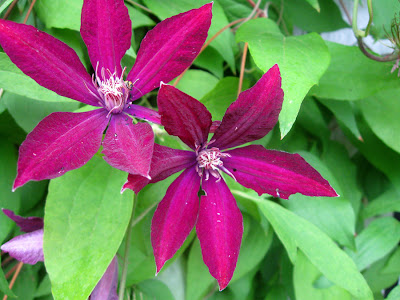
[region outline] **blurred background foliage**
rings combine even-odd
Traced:
[[[400,273],[400,225],[396,217],[400,209],[400,80],[397,73],[398,43],[400,3],[396,0],[349,1],[317,0],[215,0],[209,38],[216,37],[178,81],[177,87],[205,104],[216,120],[220,120],[228,106],[236,99],[239,87],[243,90],[251,86],[276,62],[280,67],[285,98],[278,126],[264,138],[255,142],[269,148],[299,153],[330,182],[339,194],[339,198],[308,197],[294,194],[288,201],[259,195],[226,178],[244,216],[244,232],[241,250],[235,274],[227,289],[221,293],[202,260],[199,243],[193,231],[181,249],[157,277],[150,241],[150,223],[156,206],[174,177],[147,187],[138,195],[130,250],[127,282],[129,299],[230,299],[297,300],[400,299],[400,289],[397,285]],[[96,257],[117,247],[121,241],[132,206],[132,193],[128,191],[121,195],[119,191],[127,176],[123,172],[111,169],[97,154],[88,165],[51,181],[31,182],[14,192],[10,190],[15,176],[19,145],[42,118],[55,111],[74,111],[84,109],[78,102],[60,96],[40,86],[17,68],[4,52],[0,53],[0,206],[24,216],[46,216],[45,222],[51,222],[58,235],[68,232],[68,238],[57,243],[45,239],[45,253],[55,253],[45,261],[48,270],[60,269],[51,276],[54,287],[66,281],[67,287],[53,289],[55,299],[86,299],[107,266],[107,262],[96,263]],[[82,0],[1,0],[0,17],[34,26],[65,42],[75,50],[86,67],[92,73],[86,48],[79,34]],[[156,23],[171,16],[205,4],[209,0],[125,0],[132,22],[132,45],[121,63],[129,69],[133,65],[141,40]],[[53,300],[50,280],[43,263],[32,266],[24,265],[10,292],[8,286],[17,262],[2,254],[2,270],[0,274],[0,294],[16,295],[20,299]],[[1,244],[20,233],[12,222],[0,213],[0,240]],[[173,137],[168,136],[161,126],[153,125],[157,143],[183,149],[184,145]],[[156,109],[157,90],[140,99],[142,104]],[[99,205],[99,198],[106,199],[107,205],[95,216],[89,212]],[[91,235],[90,244],[86,238],[93,222],[99,223],[99,231]],[[73,215],[72,204],[88,213]],[[371,26],[366,25],[370,19],[369,8],[374,12]],[[358,19],[354,22],[353,10],[358,8]],[[124,240],[121,245],[119,258],[123,257]],[[102,184],[107,184],[107,190],[98,190]]]

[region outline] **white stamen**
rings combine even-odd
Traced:
[[[99,75],[98,71],[99,63],[97,63],[96,68],[96,72],[92,76],[92,82],[94,86],[98,92],[98,96],[86,86],[90,93],[96,97],[100,96],[99,104],[105,108],[109,111],[107,118],[111,113],[116,114],[122,112],[126,105],[128,104],[127,101],[129,97],[129,90],[126,85],[123,79],[123,75],[126,68],[124,68],[120,76],[118,76],[116,68],[113,73],[108,69],[102,68]]]
[[[231,155],[227,153],[222,153],[219,149],[214,147],[210,149],[207,149],[207,146],[213,143],[215,141],[213,140],[200,147],[196,143],[195,148],[197,156],[196,160],[197,160],[196,170],[200,177],[205,176],[205,180],[207,181],[210,175],[216,178],[218,183],[221,179],[220,170],[225,172],[236,180],[232,173],[223,166],[223,162],[221,158],[231,157]]]

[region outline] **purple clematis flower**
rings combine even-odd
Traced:
[[[33,265],[40,261],[44,261],[43,248],[43,219],[38,217],[29,217],[25,218],[14,214],[14,212],[6,209],[2,209],[5,215],[15,222],[20,228],[20,230],[27,233],[15,237],[1,246],[1,250],[8,253],[12,257],[24,263]],[[89,298],[91,300],[117,300],[118,298],[117,292],[118,278],[118,265],[116,257],[114,257],[104,274],[92,292]]]
[[[152,222],[151,238],[158,273],[167,260],[171,258],[180,247],[195,225],[202,251],[203,259],[213,277],[217,279],[221,291],[225,288],[233,276],[240,248],[243,230],[242,216],[234,198],[220,173],[222,171],[246,187],[254,190],[259,194],[267,193],[287,200],[291,194],[300,193],[310,196],[338,196],[326,180],[299,155],[266,149],[259,145],[251,145],[230,150],[226,150],[261,138],[267,134],[276,124],[281,109],[283,98],[279,68],[276,64],[251,88],[241,93],[236,101],[230,105],[221,123],[212,123],[211,115],[204,105],[188,95],[169,85],[162,85],[158,95],[158,102],[161,121],[168,133],[178,137],[194,151],[177,150],[155,144],[150,174],[152,180],[136,175],[129,175],[123,189],[128,188],[138,192],[148,183],[152,183],[162,180],[179,171],[184,170],[170,186],[155,212]],[[205,193],[198,202],[198,193],[201,185]],[[212,138],[208,141],[210,130],[215,132]]]
[[[27,137],[19,149],[18,174],[13,186],[14,190],[28,181],[55,178],[70,170],[81,167],[96,153],[101,144],[104,130],[108,127],[103,143],[105,160],[112,166],[130,173],[148,177],[153,149],[154,136],[150,125],[146,123],[133,124],[130,116],[160,124],[160,116],[153,110],[131,103],[159,86],[161,81],[169,82],[189,66],[198,54],[206,38],[211,22],[211,3],[164,20],[147,33],[141,44],[135,64],[127,76],[127,82],[123,78],[125,69],[122,69],[120,62],[131,43],[132,28],[127,9],[123,0],[85,0],[82,10],[81,35],[86,45],[95,74],[90,76],[76,54],[69,46],[49,35],[33,27],[0,19],[0,44],[13,62],[27,75],[43,86],[63,96],[100,108],[92,111],[78,113],[60,112],[53,113],[41,121]]]

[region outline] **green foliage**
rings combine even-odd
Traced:
[[[132,299],[199,300],[203,299],[218,300],[321,300],[384,299],[382,292],[397,283],[400,272],[400,225],[394,213],[400,211],[400,107],[398,70],[391,71],[395,61],[379,62],[366,57],[356,45],[348,46],[323,40],[321,33],[350,27],[341,16],[338,0],[302,0],[280,1],[214,0],[212,24],[208,34],[208,41],[231,22],[243,19],[222,32],[204,50],[178,82],[176,87],[202,102],[213,115],[213,121],[222,119],[227,108],[237,99],[239,84],[242,92],[252,86],[275,64],[279,65],[285,97],[278,124],[266,137],[250,143],[299,154],[328,180],[341,197],[333,198],[292,195],[289,200],[281,200],[257,193],[242,186],[228,175],[224,177],[244,217],[244,234],[235,273],[228,287],[221,293],[203,260],[200,245],[193,229],[181,248],[155,278],[155,263],[151,241],[151,223],[156,206],[163,198],[169,185],[179,174],[147,186],[137,195],[127,262],[126,299]],[[18,264],[6,254],[1,255],[0,295],[26,300],[87,299],[114,256],[118,258],[120,279],[125,255],[126,238],[125,233],[132,212],[134,195],[131,191],[119,192],[128,174],[111,168],[97,153],[85,166],[50,181],[30,182],[12,193],[12,186],[17,170],[18,149],[26,137],[41,120],[53,112],[78,112],[93,109],[44,88],[21,72],[0,48],[0,208],[7,208],[22,216],[37,216],[45,218],[44,241],[45,263],[23,266],[12,289],[8,287],[12,277],[4,276]],[[89,74],[93,73],[86,47],[79,33],[83,0],[41,0],[36,2],[27,23],[61,40],[75,50]],[[132,44],[121,63],[129,70],[134,63],[141,40],[159,21],[210,2],[206,0],[144,0],[139,2],[151,11],[140,8],[130,1],[125,1],[132,23]],[[376,39],[386,37],[394,17],[400,18],[400,5],[398,0],[374,0],[371,36]],[[187,146],[175,137],[169,136],[161,125],[153,125],[157,144],[187,150]],[[23,233],[0,211],[0,244]],[[32,1],[20,0],[6,19],[22,23]],[[135,103],[157,109],[157,89]],[[12,0],[0,2],[0,18],[4,18]],[[387,296],[388,300],[400,300],[400,289],[397,285]],[[243,71],[241,66],[246,43],[248,47]],[[396,46],[386,40],[388,54]]]
[[[127,191],[121,195],[119,191],[126,175],[122,172],[111,167],[100,158],[95,156],[88,164],[78,170],[72,171],[50,183],[46,206],[45,215],[44,252],[46,262],[46,267],[52,283],[52,289],[55,299],[87,299],[93,289],[102,276],[115,254],[122,240],[129,221],[132,208],[132,193]]]
[[[280,128],[282,137],[286,135],[293,125],[301,105],[301,103],[310,88],[317,83],[325,71],[329,64],[330,58],[328,50],[321,37],[315,33],[299,36],[285,37],[280,31],[277,25],[273,21],[266,19],[258,19],[247,22],[239,29],[236,36],[237,41],[244,41],[249,43],[250,51],[258,67],[265,72],[275,64],[278,64],[282,75],[282,88],[285,94],[285,99],[282,110],[279,117]],[[265,54],[265,49],[268,49],[268,55]]]

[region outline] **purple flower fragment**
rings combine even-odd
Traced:
[[[95,74],[90,76],[76,54],[69,46],[49,35],[30,26],[0,19],[0,44],[13,62],[27,75],[43,86],[60,95],[100,108],[92,111],[79,113],[58,112],[51,114],[40,122],[21,145],[18,163],[18,174],[13,186],[14,190],[29,181],[56,178],[68,171],[81,167],[96,153],[102,142],[103,133],[108,126],[103,143],[104,159],[112,166],[133,174],[137,174],[149,178],[149,171],[153,149],[154,136],[150,125],[146,123],[132,124],[132,117],[160,124],[160,115],[151,109],[132,104],[136,100],[159,86],[161,81],[168,82],[177,76],[190,65],[198,54],[206,38],[211,22],[211,3],[164,20],[147,33],[140,46],[135,64],[124,82],[125,68],[121,67],[120,61],[131,44],[132,28],[127,9],[123,0],[85,0],[82,7],[81,35],[86,45]]]
[[[239,253],[243,230],[242,216],[234,198],[221,175],[221,171],[230,176],[245,187],[253,189],[259,194],[267,193],[287,200],[291,194],[300,193],[310,196],[338,196],[326,180],[299,155],[266,149],[259,145],[252,145],[226,150],[264,137],[277,123],[283,100],[279,67],[275,65],[251,88],[241,93],[236,101],[229,106],[221,122],[212,122],[211,115],[204,105],[195,99],[171,86],[162,84],[158,97],[158,104],[162,123],[169,134],[177,136],[194,151],[177,150],[155,144],[150,174],[151,180],[131,173],[123,189],[129,188],[138,193],[146,184],[162,180],[175,173],[184,170],[168,188],[165,196],[156,209],[152,222],[151,238],[158,272],[181,246],[195,224],[202,251],[203,259],[213,277],[217,279],[221,291],[227,286],[233,275]],[[201,185],[204,194],[198,202],[198,192]],[[213,137],[208,141],[210,131],[214,132]]]
[[[14,214],[14,212],[6,209],[2,209],[4,214],[16,223],[20,228],[20,230],[27,233],[15,237],[1,246],[1,250],[8,253],[12,257],[26,264],[35,264],[39,261],[44,261],[43,246],[43,219],[36,217],[29,217],[25,218]],[[104,274],[94,289],[89,298],[91,300],[117,300],[118,298],[117,292],[118,278],[118,265],[116,257],[114,257]]]

